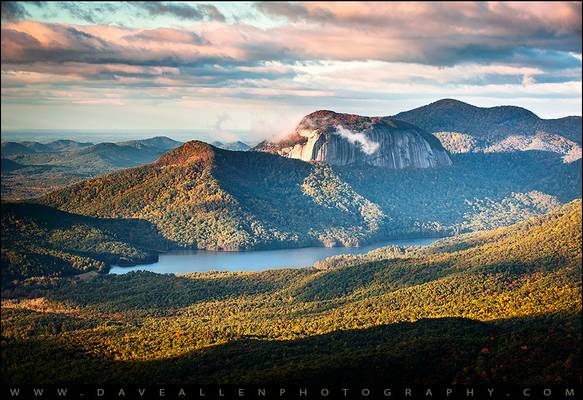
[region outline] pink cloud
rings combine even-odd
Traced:
[[[234,25],[223,22],[200,22],[187,29],[166,28],[150,29],[136,29],[99,25],[83,25],[49,24],[30,21],[23,21],[3,25],[2,57],[4,63],[28,63],[38,61],[141,64],[148,65],[169,65],[207,63],[252,63],[294,59],[299,60],[373,60],[415,62],[442,65],[506,55],[518,48],[534,48],[538,50],[562,50],[581,53],[581,4],[577,2],[541,3],[458,2],[446,3],[414,2],[393,3],[373,2],[307,2],[303,3],[270,3],[258,5],[267,14],[288,18],[292,23],[265,29],[242,23]]]
[[[22,20],[2,25],[2,98],[26,98],[90,104],[116,104],[128,100],[169,99],[179,101],[193,101],[206,96],[214,98],[264,98],[316,103],[321,98],[377,98],[386,94],[441,93],[446,86],[449,93],[469,96],[480,88],[481,92],[489,95],[519,93],[525,96],[577,94],[574,84],[580,85],[581,21],[581,4],[576,2],[547,3],[471,2],[440,3],[420,2],[385,3],[381,2],[312,2],[288,4],[283,3],[259,5],[268,16],[286,18],[284,22],[265,29],[246,23],[231,24],[219,21],[198,22],[187,28],[164,27],[147,29],[102,25],[73,25]],[[558,69],[564,82],[545,84],[544,79],[548,69]],[[102,95],[113,89],[123,94],[122,98],[109,99]],[[499,77],[501,82],[488,82],[491,75]],[[580,54],[578,59],[568,54]],[[509,82],[515,76],[516,83]]]

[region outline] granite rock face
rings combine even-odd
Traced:
[[[451,165],[451,161],[447,152],[434,136],[408,123],[387,118],[377,117],[366,117],[349,114],[341,114],[330,111],[317,111],[303,118],[294,133],[282,140],[274,142],[265,141],[258,145],[255,150],[277,153],[283,156],[309,161],[318,161],[337,166],[360,165],[368,165],[395,169],[414,168],[427,168]]]

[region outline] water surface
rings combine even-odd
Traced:
[[[387,241],[357,248],[339,247],[330,248],[320,247],[313,247],[293,249],[247,251],[243,252],[233,252],[198,250],[178,250],[160,254],[158,263],[128,267],[112,266],[110,273],[117,274],[122,274],[132,271],[149,271],[159,273],[172,273],[179,274],[193,272],[203,272],[212,270],[233,271],[260,271],[271,269],[307,267],[327,257],[342,254],[358,254],[365,253],[378,248],[391,245],[402,246],[423,246],[428,245],[438,239],[431,238],[427,239],[408,239]]]

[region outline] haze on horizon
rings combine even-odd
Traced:
[[[246,141],[284,133],[304,115],[319,108],[365,115],[390,115],[443,98],[454,98],[480,106],[515,105],[530,109],[544,119],[581,114],[581,2],[500,3],[496,2],[435,3],[423,2],[387,3],[328,2],[226,3],[174,2],[2,2],[1,91],[2,130],[68,129],[91,130],[135,130],[190,129],[207,132],[220,140],[238,140],[244,131]]]

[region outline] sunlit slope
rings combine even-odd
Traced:
[[[141,167],[119,171],[59,190],[42,197],[39,202],[65,211],[98,217],[146,219],[177,247],[234,250],[310,246],[357,245],[390,238],[433,236],[488,229],[511,224],[526,217],[548,212],[580,195],[580,161],[565,165],[558,156],[534,152],[515,154],[466,154],[453,157],[454,165],[438,168],[394,170],[380,167],[333,167],[318,163],[310,163],[260,152],[237,152],[222,150],[201,142],[190,142],[167,153],[154,163]]]
[[[524,383],[577,383],[581,373],[581,214],[581,200],[576,200],[551,213],[507,228],[457,237],[424,249],[381,249],[367,255],[332,258],[318,265],[319,269],[278,270],[259,273],[201,273],[178,276],[143,273],[99,277],[83,282],[52,285],[29,283],[29,296],[36,300],[9,301],[12,291],[3,294],[2,334],[6,339],[3,356],[3,379],[8,382],[63,382],[81,380],[88,382],[194,382],[198,383],[335,382],[349,383],[405,381],[424,384],[483,383]]]
[[[225,151],[201,142],[190,142],[162,156],[156,163],[142,167],[125,170],[77,184],[43,197],[40,202],[71,212],[101,217],[141,218],[153,222],[166,238],[181,246],[192,246],[200,248],[230,250],[272,247],[292,247],[320,244],[357,244],[378,234],[378,226],[383,216],[378,207],[358,194],[345,183],[339,180],[330,169],[265,153]]]

